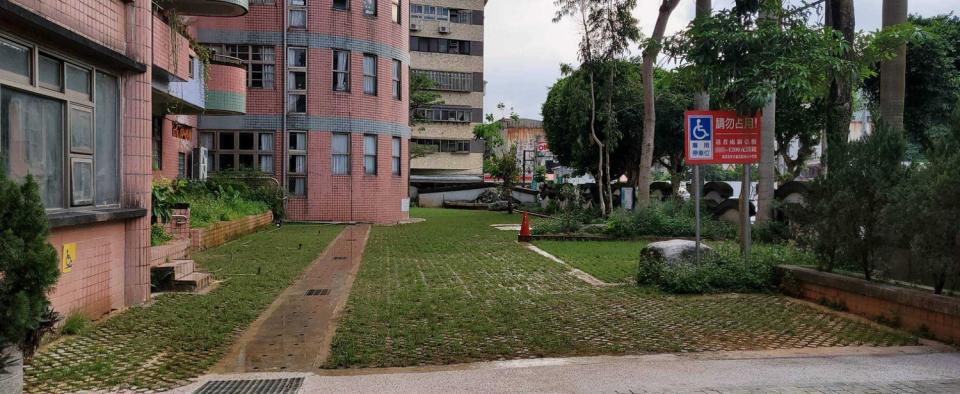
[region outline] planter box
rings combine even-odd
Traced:
[[[227,222],[218,222],[206,228],[191,230],[191,250],[203,250],[221,245],[225,243],[257,231],[273,223],[273,216],[271,210],[261,214],[249,216],[241,219]]]
[[[821,272],[814,269],[794,266],[779,266],[778,270],[781,290],[788,295],[842,308],[852,313],[876,320],[891,323],[911,332],[931,336],[939,340],[956,344],[960,343],[960,298],[937,295],[929,292],[890,285],[832,273]]]

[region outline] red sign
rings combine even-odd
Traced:
[[[537,151],[540,152],[544,152],[548,151],[548,146],[546,142],[539,142],[537,146]]]
[[[760,117],[759,113],[753,117],[738,116],[735,111],[686,111],[685,116],[685,159],[688,164],[741,164],[758,163],[760,159]]]

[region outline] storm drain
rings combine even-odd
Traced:
[[[348,258],[344,256],[337,256],[333,258],[335,259],[333,260],[345,260]]]
[[[305,296],[324,296],[329,294],[330,293],[330,289],[309,289],[305,294]]]
[[[296,394],[303,384],[304,378],[299,378],[270,379],[248,380],[228,380],[210,381],[206,383],[193,394]]]

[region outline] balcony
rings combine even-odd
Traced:
[[[185,114],[198,114],[204,109],[204,83],[202,77],[202,67],[196,54],[190,46],[189,40],[181,32],[177,31],[164,21],[160,15],[154,14],[152,21],[153,25],[152,78],[154,112]]]
[[[248,0],[164,0],[160,2],[165,9],[174,9],[179,15],[196,16],[227,17],[237,17],[247,14],[249,7]]]
[[[239,59],[232,57],[220,55],[212,55],[210,61],[205,103],[205,115],[231,115],[244,114],[246,110],[247,71],[243,62]]]

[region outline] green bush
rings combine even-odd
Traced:
[[[699,264],[691,261],[678,264],[667,264],[662,261],[645,256],[641,256],[637,277],[637,284],[642,286],[647,285],[655,286],[665,292],[679,294],[698,294],[722,292],[754,292],[771,290],[775,284],[775,267],[782,264],[813,265],[815,260],[813,255],[792,245],[756,245],[752,250],[750,259],[742,259],[738,247],[733,244],[722,244],[715,247],[713,251],[704,254]]]
[[[43,333],[51,328],[58,318],[50,310],[50,305],[46,295],[58,280],[59,274],[57,253],[48,241],[49,227],[37,184],[30,175],[21,186],[7,178],[4,170],[0,167],[0,222],[3,226],[0,230],[0,304],[0,349],[10,345],[18,345],[28,358],[38,346]],[[8,360],[0,360],[0,374],[7,365]]]
[[[221,173],[204,181],[194,180],[179,180],[172,182],[159,182],[154,185],[154,217],[164,222],[169,220],[170,210],[174,204],[183,203],[190,205],[190,225],[194,228],[203,228],[220,221],[228,221],[262,213],[268,210],[272,211],[276,220],[284,217],[285,193],[272,179],[242,172]]]
[[[151,225],[151,246],[159,246],[165,244],[172,239],[172,236],[166,232],[162,225],[156,224]]]
[[[61,335],[81,335],[89,331],[93,325],[89,318],[87,318],[83,313],[73,313],[65,321],[60,331]]]
[[[645,236],[672,237],[694,237],[696,221],[694,203],[672,200],[663,202],[653,201],[650,206],[632,213],[623,211],[613,213],[608,221],[608,235],[619,238],[627,238]],[[737,231],[735,226],[729,223],[713,219],[711,215],[703,211],[701,215],[701,235],[708,239],[730,239],[736,237]]]

